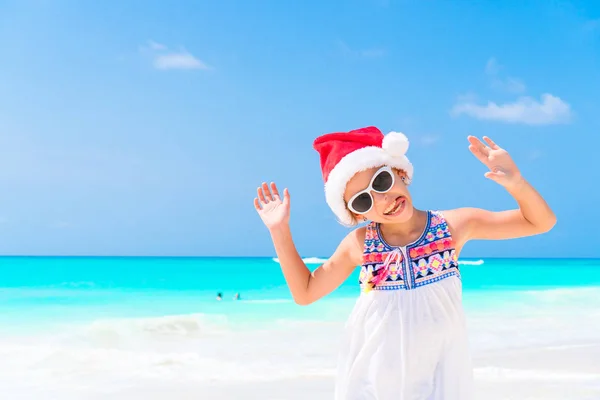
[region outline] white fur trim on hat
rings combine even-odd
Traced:
[[[413,167],[408,158],[404,155],[408,147],[408,141],[405,135],[395,133],[388,139],[389,134],[384,137],[384,148],[372,146],[359,149],[343,157],[331,171],[325,185],[325,189],[326,201],[337,217],[342,224],[348,226],[353,226],[357,224],[355,217],[349,211],[344,200],[344,194],[347,183],[356,173],[372,168],[379,167],[385,165],[405,171],[408,177],[407,184],[412,180],[413,172]]]

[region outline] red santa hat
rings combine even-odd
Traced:
[[[313,147],[320,155],[320,161],[325,187],[326,201],[341,223],[348,226],[352,226],[357,224],[356,218],[349,211],[343,198],[346,186],[349,180],[357,173],[364,170],[385,165],[403,170],[407,176],[407,185],[411,181],[413,173],[413,167],[405,154],[408,150],[409,142],[407,138],[403,133],[391,132],[384,136],[377,127],[366,127],[348,132],[339,132],[326,134],[319,137],[314,141]]]

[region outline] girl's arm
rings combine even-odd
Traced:
[[[519,207],[518,209],[496,212],[475,208],[462,208],[445,212],[447,217],[457,233],[462,244],[471,239],[485,239],[492,240],[516,238],[544,233],[552,229],[556,222],[556,216],[542,197],[522,176],[507,151],[501,148],[490,139],[484,136],[489,147],[473,137],[468,137],[471,144],[469,148],[478,159],[491,170],[484,175],[504,187],[515,199]]]
[[[254,205],[259,215],[269,230],[285,278],[295,302],[301,305],[308,305],[333,291],[343,283],[362,260],[362,243],[364,243],[365,229],[361,228],[352,231],[340,244],[330,259],[311,273],[300,256],[293,241],[291,231],[289,226],[290,198],[288,190],[284,189],[284,196],[282,200],[274,183],[269,187],[264,183],[257,189],[258,197],[254,199]]]
[[[283,226],[270,232],[282,270],[295,302],[300,305],[308,305],[325,296],[340,286],[361,262],[362,252],[358,244],[364,242],[364,227],[353,231],[345,237],[331,257],[324,263],[312,272],[307,267],[298,253],[293,242],[289,226]]]

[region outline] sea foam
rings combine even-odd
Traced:
[[[308,257],[302,259],[305,264],[321,264],[327,261],[329,259],[324,258],[314,257]],[[277,264],[278,263],[280,262],[279,258],[273,258],[273,262],[274,260]]]

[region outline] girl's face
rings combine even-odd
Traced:
[[[393,184],[390,188],[390,175],[380,167],[375,167],[358,173],[353,176],[346,186],[344,195],[344,199],[350,211],[359,222],[365,218],[372,221],[382,223],[400,223],[408,221],[411,217],[413,213],[413,209],[412,200],[406,184],[404,182],[406,175],[404,171],[396,169],[386,169],[393,174]],[[355,195],[367,189],[371,183],[374,190],[368,191],[368,194],[361,194],[360,199],[356,199]],[[379,185],[388,190],[383,193],[377,192]],[[365,210],[371,204],[371,208],[365,213],[361,214],[356,212]],[[352,200],[351,204],[348,203]]]

